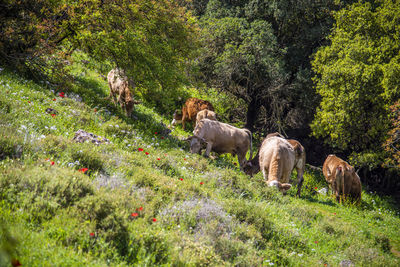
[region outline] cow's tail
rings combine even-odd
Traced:
[[[252,160],[252,134],[250,130],[246,129],[245,129],[247,134],[249,135],[250,143],[250,154],[249,161]]]

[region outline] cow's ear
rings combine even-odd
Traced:
[[[285,183],[279,183],[279,189],[283,191],[284,192],[288,191],[291,187],[291,184]]]
[[[193,138],[195,136],[190,136],[187,138],[183,140],[186,141],[190,142]]]

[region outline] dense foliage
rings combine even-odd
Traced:
[[[330,36],[331,44],[322,48],[317,52],[313,61],[313,65],[316,75],[315,79],[317,91],[321,96],[322,100],[312,125],[313,132],[316,136],[326,138],[331,145],[343,150],[353,151],[353,161],[359,165],[367,164],[374,167],[382,163],[383,153],[382,145],[386,139],[390,127],[390,107],[400,98],[400,42],[399,38],[400,24],[400,6],[399,1],[377,1],[374,5],[370,3],[358,3],[335,13],[336,23],[332,35]]]
[[[270,131],[284,131],[290,129],[307,129],[307,125],[312,119],[318,100],[313,90],[311,79],[311,68],[309,58],[321,44],[323,44],[333,22],[331,11],[336,10],[343,6],[346,1],[296,1],[295,5],[292,1],[262,1],[258,0],[234,1],[217,0],[205,1],[196,0],[190,2],[189,7],[194,9],[194,13],[200,17],[204,44],[204,50],[199,58],[198,65],[202,75],[201,78],[209,84],[245,101],[246,105],[243,109],[240,120],[246,120],[246,127],[253,130]]]

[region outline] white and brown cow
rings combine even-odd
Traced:
[[[185,122],[188,121],[193,123],[193,125],[196,121],[197,115],[201,110],[207,109],[211,111],[215,111],[211,103],[205,100],[200,99],[196,98],[188,98],[183,106],[181,110],[176,110],[173,115],[173,119],[171,123],[172,126],[175,126],[177,124],[182,123],[182,128],[185,129]]]
[[[248,161],[244,169],[245,173],[251,176],[261,170],[268,186],[276,186],[280,191],[285,192],[291,188],[291,184],[288,183],[292,172],[295,167],[297,171],[298,185],[297,195],[300,196],[304,173],[306,156],[304,148],[297,140],[289,139],[288,141],[277,134],[270,134],[263,141],[258,153],[252,160]]]
[[[359,177],[352,166],[347,163],[347,162],[332,154],[327,157],[324,163],[323,168],[323,173],[327,182],[331,186],[332,190],[336,197],[337,201],[341,201],[348,198],[352,201],[360,202],[361,198],[361,182]]]
[[[193,132],[194,135],[187,139],[190,143],[190,153],[201,153],[202,144],[206,144],[206,149],[204,156],[208,157],[211,151],[218,153],[229,153],[233,155],[237,155],[240,166],[242,168],[246,161],[246,154],[250,147],[250,159],[252,156],[252,133],[247,129],[240,129],[228,124],[207,119],[201,119],[198,123]]]
[[[116,104],[119,103],[121,107],[126,113],[128,117],[130,117],[135,104],[139,103],[138,101],[134,101],[133,96],[134,84],[125,74],[123,70],[116,68],[110,71],[107,76],[108,82],[110,89],[110,97],[115,105]]]

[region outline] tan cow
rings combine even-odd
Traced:
[[[348,198],[353,201],[360,202],[361,198],[361,182],[359,177],[352,166],[347,163],[347,162],[332,154],[327,157],[324,163],[323,168],[323,173],[327,182],[331,186],[332,190],[336,197],[337,201],[341,201],[344,199]]]
[[[175,111],[173,115],[173,119],[171,123],[172,127],[173,126],[179,123],[182,123],[182,128],[185,129],[185,122],[188,121],[194,123],[196,122],[196,117],[198,112],[202,110],[207,109],[211,111],[215,111],[211,103],[205,100],[203,100],[196,98],[188,98],[182,108],[181,112],[178,110]]]
[[[201,151],[202,144],[206,143],[206,150],[203,156],[208,157],[211,151],[218,153],[229,153],[233,155],[237,154],[238,160],[241,168],[243,167],[246,161],[246,154],[250,147],[250,159],[252,156],[252,133],[247,129],[240,129],[228,124],[207,119],[201,119],[198,123],[193,132],[194,135],[187,139],[190,143],[190,153],[200,153]]]
[[[251,176],[261,170],[263,173],[264,178],[269,186],[276,186],[280,191],[285,192],[291,188],[291,184],[288,183],[293,170],[295,167],[297,172],[298,186],[297,195],[300,196],[303,182],[303,176],[305,167],[306,155],[304,148],[298,141],[291,139],[287,140],[281,137],[281,135],[275,134],[269,134],[264,140],[256,156],[252,160],[248,161],[244,169],[245,173]]]
[[[125,75],[124,71],[117,68],[111,70],[108,74],[107,78],[110,89],[110,97],[115,105],[116,104],[119,103],[121,107],[126,113],[128,117],[130,117],[135,104],[138,104],[139,102],[133,100],[133,95],[134,83]]]
[[[216,121],[216,113],[213,111],[206,109],[205,109],[198,112],[196,118],[196,125],[201,120],[206,118],[207,119],[213,120]]]

